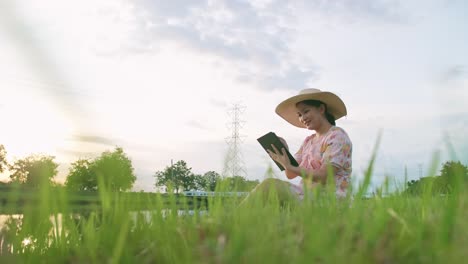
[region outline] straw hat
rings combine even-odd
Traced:
[[[327,110],[336,120],[348,114],[344,103],[338,96],[333,93],[313,88],[309,88],[300,91],[298,95],[291,97],[287,99],[282,102],[276,107],[275,112],[288,122],[297,127],[306,128],[306,126],[302,123],[300,121],[297,114],[296,103],[306,100],[317,100],[322,102],[327,105]]]

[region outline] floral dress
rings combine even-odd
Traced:
[[[295,157],[298,162],[300,167],[307,169],[318,169],[324,164],[328,163],[334,167],[335,167],[335,174],[336,194],[338,198],[346,197],[347,188],[350,182],[350,177],[352,170],[352,143],[347,134],[343,129],[335,126],[332,126],[326,133],[319,137],[315,133],[307,137],[296,154]],[[291,190],[297,194],[302,198],[304,194],[303,188],[304,184],[302,180],[300,185],[291,184]]]

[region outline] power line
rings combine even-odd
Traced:
[[[242,138],[246,137],[240,134],[240,129],[244,126],[245,121],[241,120],[241,115],[245,110],[246,107],[241,105],[240,103],[236,103],[228,110],[228,114],[231,118],[231,120],[228,124],[228,127],[231,131],[231,135],[225,139],[228,145],[228,149],[223,170],[223,176],[241,176],[245,177],[247,173],[246,172],[245,165],[243,159],[241,148]]]

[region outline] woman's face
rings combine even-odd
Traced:
[[[296,107],[299,119],[306,127],[307,129],[311,130],[315,130],[321,126],[324,119],[324,112],[325,110],[323,104],[319,107],[312,106],[299,102]]]

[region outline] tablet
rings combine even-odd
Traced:
[[[299,166],[298,162],[295,159],[284,145],[276,134],[272,132],[270,132],[266,134],[257,139],[257,140],[265,150],[265,151],[270,150],[274,153],[274,149],[271,145],[273,144],[278,150],[281,154],[281,149],[283,148],[285,149],[290,161],[293,166]],[[277,162],[273,160],[282,172],[286,169],[282,166],[282,165]]]

